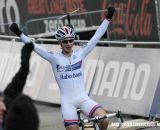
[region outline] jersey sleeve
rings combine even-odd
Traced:
[[[86,45],[87,46],[82,47],[80,50],[83,58],[85,58],[93,49],[104,34],[106,31],[108,27],[109,23],[109,22],[106,18],[102,23],[97,30],[94,35],[89,41]]]
[[[45,49],[34,42],[28,37],[26,35],[22,34],[21,34],[20,38],[22,41],[22,42],[26,44],[30,42],[33,42],[34,47],[34,51],[43,58],[50,62],[51,61],[53,57],[53,53],[50,53]]]

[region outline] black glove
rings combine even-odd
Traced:
[[[106,16],[107,19],[110,20],[111,20],[115,11],[115,8],[113,7],[108,7],[108,12]]]
[[[21,31],[16,23],[12,23],[9,28],[10,28],[10,30],[18,36],[20,36],[22,33],[22,31]]]

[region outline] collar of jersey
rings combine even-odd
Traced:
[[[69,58],[73,56],[74,51],[72,49],[72,53],[71,56],[67,56],[62,53],[64,52],[59,53],[62,55],[67,58]]]

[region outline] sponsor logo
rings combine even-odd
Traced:
[[[22,22],[19,20],[21,19],[20,16],[19,8],[17,3],[16,0],[0,0],[0,11],[1,9],[0,14],[0,23],[2,26],[0,28],[0,33],[7,33],[8,31],[6,28],[5,23],[11,23],[13,22],[18,23]]]
[[[57,65],[57,72],[61,72],[64,71],[64,66]]]
[[[73,71],[81,68],[82,64],[82,61],[80,61],[72,65],[60,66],[62,65],[57,65],[57,72],[62,72]]]
[[[82,72],[78,72],[80,73],[67,74],[63,75],[63,74],[60,75],[60,79],[67,79],[76,78],[82,76]]]
[[[96,76],[94,78],[94,83],[92,87],[93,88],[91,93],[92,95],[105,96],[117,98],[129,99],[130,98],[132,100],[140,100],[145,97],[145,93],[147,89],[148,82],[151,75],[151,68],[150,64],[146,63],[139,63],[137,66],[135,63],[131,62],[127,62],[111,61],[107,62],[107,65],[103,60],[99,60],[98,64],[93,64],[92,63],[91,68],[95,69],[95,66],[97,66]],[[91,75],[87,76],[90,77],[91,77]]]

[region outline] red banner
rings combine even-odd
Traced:
[[[116,12],[112,23],[112,27],[110,31],[111,36],[113,39],[115,34],[118,37],[128,37],[129,40],[148,41],[158,40],[157,25],[156,13],[155,4],[153,0],[124,0],[119,0],[118,2],[114,2],[114,0],[110,1],[111,0],[108,0],[108,2],[105,0],[103,2],[103,9],[105,9],[107,4],[107,6],[113,6],[119,9],[123,9],[124,14],[122,14],[122,10]],[[105,14],[102,14],[102,18],[104,15]]]
[[[78,13],[82,13],[90,11],[101,10],[107,9],[109,6],[113,6],[117,9],[109,29],[110,39],[115,40],[126,39],[134,41],[158,41],[158,36],[157,23],[156,14],[155,1],[153,0],[98,0],[93,2],[93,0],[22,0],[1,0],[0,3],[0,22],[1,26],[0,30],[0,34],[6,34],[10,33],[8,27],[6,23],[10,23],[14,22],[19,23],[21,27],[25,27],[25,28],[29,34],[46,33],[55,31],[59,25],[67,24],[67,18],[63,19],[57,22],[55,19],[47,17],[52,17],[65,14],[74,10],[79,9]],[[105,11],[101,13],[97,13],[90,15],[82,15],[71,17],[71,22],[75,28],[84,28],[92,26],[99,26],[102,21],[106,13]],[[35,22],[31,22],[31,20],[36,19],[40,19],[45,18],[47,19],[39,20]]]

